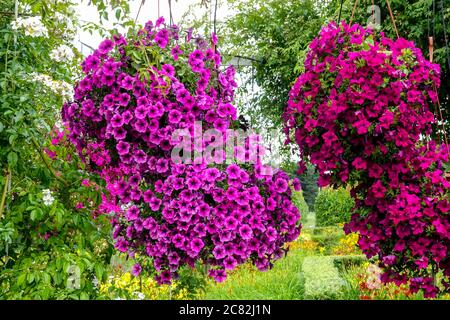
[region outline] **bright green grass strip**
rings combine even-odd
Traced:
[[[303,222],[302,220],[303,226],[304,230],[311,229],[315,228],[316,222],[316,216],[314,212],[308,212],[310,213],[303,217]]]
[[[247,265],[234,272],[225,282],[219,283],[209,282],[204,293],[199,295],[198,299],[221,299],[225,300],[232,299],[238,299],[259,300],[263,299],[270,300],[293,300],[302,299],[303,293],[303,284],[301,276],[301,268],[303,256],[299,250],[288,252],[288,256],[275,262],[274,268],[265,272],[258,271],[255,267]]]
[[[342,297],[345,281],[341,278],[337,269],[334,264],[334,256],[311,256],[305,258],[303,262],[302,269],[304,280],[304,299],[312,300],[327,299],[338,299]]]

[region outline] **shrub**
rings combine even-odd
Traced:
[[[319,191],[314,204],[314,208],[316,215],[316,226],[329,226],[341,223],[348,222],[350,219],[352,209],[354,205],[354,202],[347,190],[343,188],[334,189],[330,188],[324,188]]]
[[[318,178],[318,174],[316,171],[314,166],[308,163],[306,171],[301,175],[299,177],[302,186],[302,190],[304,198],[310,209],[313,209],[315,200],[317,196],[318,192],[318,187],[317,182]]]
[[[357,245],[358,238],[358,234],[356,233],[350,233],[339,239],[338,243],[332,248],[332,253],[336,255],[340,255],[344,256],[352,254],[357,254],[361,253],[361,252]]]
[[[363,255],[343,255],[341,256],[337,256],[335,257],[333,262],[335,267],[337,268],[339,272],[346,272],[346,270],[353,267],[362,265],[365,262],[367,262],[367,258]]]
[[[297,207],[300,212],[302,218],[308,216],[309,214],[309,209],[308,205],[305,200],[302,190],[297,191],[293,190],[292,193],[292,203],[293,203],[295,207]]]

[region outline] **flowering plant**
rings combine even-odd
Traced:
[[[406,283],[409,279],[412,292],[423,289],[426,297],[435,296],[439,289],[449,290],[450,264],[449,252],[450,242],[449,202],[447,195],[449,184],[443,177],[443,162],[448,160],[448,152],[430,139],[434,117],[428,107],[438,99],[433,86],[439,87],[439,66],[427,61],[413,43],[403,39],[392,40],[358,25],[350,26],[344,23],[339,26],[332,22],[321,30],[319,35],[311,44],[305,63],[305,73],[298,78],[290,93],[290,98],[284,116],[288,141],[293,140],[300,146],[302,156],[316,166],[320,175],[319,185],[351,185],[351,194],[355,201],[351,222],[345,226],[346,232],[359,232],[359,246],[369,258],[377,254],[384,272],[381,277],[384,282]],[[442,271],[441,284],[436,283],[438,271]]]
[[[154,279],[147,277],[141,278],[135,277],[134,278],[130,272],[124,272],[126,273],[110,276],[106,282],[99,284],[99,291],[101,295],[101,298],[105,298],[117,300],[129,299],[142,300],[184,300],[188,298],[188,292],[186,288],[180,288],[178,283],[175,281],[170,285],[159,285]]]
[[[294,240],[300,232],[299,211],[292,203],[290,183],[299,190],[299,180],[291,181],[283,171],[271,172],[271,168],[262,164],[259,154],[262,148],[255,136],[247,137],[242,146],[233,147],[232,154],[238,159],[231,163],[224,150],[218,149],[208,157],[197,155],[234,139],[232,128],[237,127],[235,106],[231,105],[235,86],[233,67],[220,70],[220,54],[214,49],[217,39],[212,35],[212,47],[203,39],[194,39],[189,31],[184,40],[177,26],[165,26],[162,17],[154,24],[150,21],[138,32],[131,31],[127,38],[120,35],[103,41],[95,52],[83,62],[84,77],[75,88],[75,101],[64,105],[62,115],[69,132],[68,136],[91,171],[99,173],[106,182],[106,189],[100,209],[111,214],[116,248],[120,251],[152,257],[158,283],[170,283],[182,265],[194,266],[198,260],[211,267],[208,274],[220,282],[226,278],[226,271],[250,259],[261,271],[269,268],[275,259],[282,257],[284,243]],[[134,274],[139,274],[141,270],[138,264],[134,269]],[[185,155],[193,152],[194,161]],[[185,148],[177,149],[182,141]]]

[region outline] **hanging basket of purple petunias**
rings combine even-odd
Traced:
[[[299,180],[291,181],[285,172],[275,170],[261,163],[261,148],[257,135],[245,137],[243,144],[232,147],[230,160],[225,149],[219,148],[234,138],[231,129],[237,128],[236,109],[232,104],[235,86],[233,67],[220,68],[221,56],[206,41],[180,31],[176,26],[165,27],[161,17],[154,26],[150,21],[138,32],[131,31],[126,38],[119,35],[103,41],[97,50],[83,61],[84,78],[75,86],[75,100],[63,106],[62,113],[70,141],[74,144],[89,170],[100,175],[106,182],[101,211],[111,215],[115,245],[118,250],[141,257],[149,257],[159,283],[168,283],[176,276],[180,267],[201,262],[209,267],[209,275],[222,282],[226,277],[226,272],[250,259],[261,271],[270,268],[275,260],[283,256],[286,250],[285,244],[296,239],[300,231],[300,213],[291,200],[292,188],[300,189]],[[211,146],[215,147],[214,153],[205,153]],[[135,266],[135,275],[141,271],[140,266]],[[213,34],[212,43],[217,42]]]
[[[356,203],[351,220],[345,227],[347,232],[358,232],[360,249],[369,257],[377,255],[384,270],[382,280],[399,284],[408,282],[412,291],[423,290],[426,297],[434,297],[439,290],[448,291],[450,272],[450,228],[448,190],[449,184],[444,177],[443,162],[448,162],[448,153],[445,147],[438,145],[430,137],[435,119],[430,109],[437,99],[435,87],[440,87],[439,66],[426,60],[419,49],[411,42],[404,39],[392,40],[381,34],[357,25],[350,26],[344,23],[339,26],[332,22],[322,30],[317,38],[311,43],[305,63],[305,72],[297,80],[290,93],[290,98],[284,116],[288,140],[297,142],[303,157],[315,165],[320,175],[319,184],[336,186],[349,185]]]

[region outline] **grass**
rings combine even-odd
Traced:
[[[394,299],[424,299],[421,293],[411,294],[406,284],[398,287],[393,284],[380,285],[376,288],[371,284],[369,289],[368,284],[369,276],[373,276],[368,269],[369,265],[377,264],[375,259],[366,259],[356,247],[356,238],[351,235],[344,236],[343,232],[338,227],[314,228],[314,213],[303,217],[304,231],[297,241],[291,243],[291,249],[286,257],[275,262],[274,268],[265,272],[259,271],[249,263],[241,266],[229,274],[226,282],[218,283],[209,279],[204,290],[196,294],[195,299],[224,300],[266,300],[343,299],[348,300],[371,299],[389,300]],[[450,295],[439,296],[439,299],[450,299]]]
[[[309,212],[309,213],[303,216],[302,217],[302,228],[308,230],[306,229],[311,229],[315,228],[316,222],[316,217],[314,212]]]
[[[303,298],[304,284],[301,274],[301,268],[304,256],[300,250],[294,250],[289,252],[287,257],[275,262],[274,268],[265,272],[261,272],[251,265],[245,265],[233,272],[225,282],[221,283],[208,282],[204,293],[199,294],[198,299],[225,300],[229,300],[233,299],[240,300],[297,300]]]
[[[338,270],[334,264],[334,257],[330,256],[311,256],[304,259],[302,269],[305,281],[304,288],[304,299],[312,300],[325,299],[339,299],[342,295],[345,282],[340,276]]]

